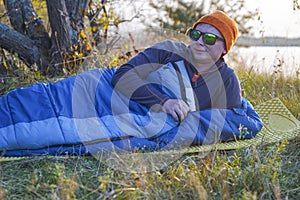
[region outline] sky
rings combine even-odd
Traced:
[[[250,9],[254,9],[258,8],[261,14],[262,23],[259,22],[259,20],[256,20],[255,24],[257,28],[255,32],[255,36],[261,36],[260,30],[264,30],[264,36],[279,36],[292,38],[295,37],[300,37],[300,10],[293,11],[293,0],[246,0],[246,4]]]
[[[293,11],[293,0],[245,0],[245,3],[248,9],[254,11],[258,10],[260,14],[260,20],[258,20],[258,15],[252,23],[255,29],[253,31],[255,37],[260,37],[263,35],[259,31],[264,30],[264,36],[276,36],[292,38],[296,37],[300,37],[300,10]],[[136,2],[137,8],[141,8],[147,11],[147,3],[146,5],[147,0],[137,0],[133,2]],[[120,9],[124,11],[123,7],[132,7],[131,1],[129,1],[128,5],[123,3]],[[128,14],[129,16],[124,18],[129,18],[133,15],[127,10],[124,14]],[[128,23],[124,29],[128,30]],[[198,0],[188,0],[191,1],[200,1]],[[300,5],[300,0],[298,0],[298,1]]]

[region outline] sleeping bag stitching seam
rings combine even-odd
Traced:
[[[63,140],[66,142],[65,134],[64,133],[60,122],[59,121],[59,116],[55,109],[54,104],[54,103],[51,97],[53,97],[51,93],[50,95],[51,88],[50,90],[50,84],[44,85],[43,83],[43,86],[45,90],[48,97],[49,102],[51,103],[51,107],[54,113],[55,113],[55,117],[59,126],[60,130],[62,134]]]
[[[14,131],[15,140],[18,146],[20,146],[20,145],[17,138],[16,123],[13,117],[11,109],[10,103],[8,99],[9,95],[7,95],[6,99],[8,106],[12,122],[12,124]]]

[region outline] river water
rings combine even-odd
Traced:
[[[228,56],[227,61],[230,65],[230,59],[233,59],[229,56],[238,56],[238,58],[244,66],[249,69],[252,68],[253,71],[258,72],[262,72],[273,73],[276,71],[281,73],[285,76],[291,76],[300,78],[300,46],[295,47],[289,46],[272,47],[260,46],[254,46],[252,47],[237,47],[233,48],[232,53]],[[235,67],[231,65],[233,68]]]

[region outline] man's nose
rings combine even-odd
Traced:
[[[205,45],[204,41],[203,40],[203,35],[201,35],[199,39],[197,41],[199,44],[204,45]]]

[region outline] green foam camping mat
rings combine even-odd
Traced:
[[[165,151],[152,152],[149,154],[169,154],[173,153],[177,154],[192,153],[197,153],[206,152],[214,150],[231,150],[258,145],[263,145],[277,142],[283,139],[292,139],[299,135],[300,131],[300,121],[297,120],[281,101],[279,98],[274,98],[255,107],[255,109],[260,116],[262,120],[264,125],[262,129],[254,138],[250,139],[243,140],[239,140],[223,143],[219,143],[208,145],[195,146],[182,149],[171,150]],[[27,157],[0,157],[0,161],[4,161],[19,160]]]
[[[213,149],[218,150],[231,150],[236,149],[263,144],[263,145],[277,142],[283,139],[292,139],[300,134],[300,121],[298,121],[286,107],[279,98],[274,98],[255,107],[255,109],[261,118],[264,125],[261,131],[252,139],[240,140],[230,142],[213,144],[213,148],[211,145],[206,145],[191,147],[186,150],[186,153],[203,152]]]

